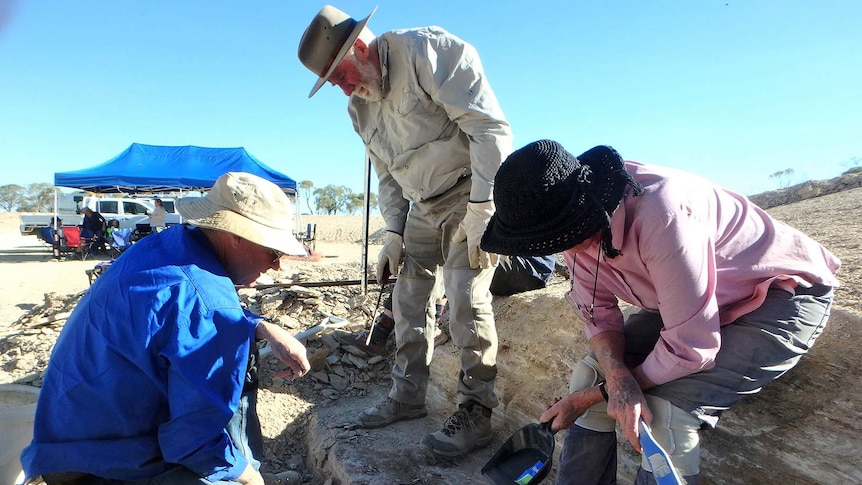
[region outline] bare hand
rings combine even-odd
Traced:
[[[638,452],[642,451],[638,438],[639,434],[638,424],[641,417],[649,423],[653,419],[640,386],[634,376],[629,374],[607,381],[606,387],[609,397],[607,414],[617,420],[624,435]]]
[[[243,472],[236,480],[238,482],[244,485],[264,485],[264,481],[261,474],[250,465],[248,465]]]
[[[300,377],[309,371],[311,367],[306,354],[306,349],[303,344],[291,335],[290,333],[278,326],[268,322],[263,321],[258,324],[256,335],[259,338],[266,338],[269,342],[272,352],[276,357],[287,365],[288,369],[276,375],[293,380]]]
[[[546,422],[551,421],[551,431],[555,433],[558,431],[569,428],[587,409],[601,401],[601,396],[597,388],[589,388],[583,390],[577,391],[570,394],[561,399],[544,412],[540,418],[540,422]],[[598,392],[598,400],[595,398]]]

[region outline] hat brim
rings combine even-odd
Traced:
[[[290,229],[290,223],[286,220],[287,228],[273,227],[256,222],[230,210],[226,210],[210,202],[204,197],[198,198],[184,198],[177,201],[177,210],[187,223],[195,226],[228,232],[259,245],[279,251],[288,255],[305,256],[306,252],[305,248],[296,238]]]
[[[480,245],[483,250],[492,253],[504,255],[526,257],[551,255],[568,250],[602,231],[607,225],[606,220],[600,217],[578,217],[576,213],[569,211],[564,212],[571,217],[561,219],[552,234],[545,229],[535,230],[528,228],[507,228],[496,214],[490,219]]]
[[[361,33],[368,21],[377,10],[377,6],[375,6],[371,13],[365,18],[357,22],[353,30],[344,43],[334,58],[331,64],[325,73],[315,83],[308,96],[310,98],[325,84],[335,69],[343,59]]]
[[[588,184],[583,188],[576,171],[572,171],[564,178],[553,182],[564,194],[567,190],[570,194],[567,203],[551,206],[541,203],[550,199],[535,196],[537,192],[526,198],[526,204],[536,205],[525,213],[540,210],[551,216],[546,218],[512,217],[519,211],[508,204],[497,204],[497,211],[490,219],[480,245],[483,250],[498,254],[521,256],[544,256],[568,250],[610,227],[610,219],[621,203],[630,176],[625,172],[624,161],[616,151],[606,146],[597,146],[572,159],[590,169],[586,173]],[[541,191],[538,187],[525,185],[516,177],[508,176],[509,185],[500,185],[500,173],[506,173],[508,158],[498,172],[495,187],[495,199],[501,199],[498,190],[501,186],[515,187],[515,191]],[[525,168],[529,166],[524,159],[514,166]],[[627,176],[619,176],[620,171]],[[517,194],[506,194],[510,197]]]

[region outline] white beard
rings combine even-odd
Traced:
[[[383,98],[382,93],[382,89],[378,86],[369,85],[363,84],[359,84],[356,88],[353,93],[353,95],[366,100],[370,102],[380,102]]]
[[[382,77],[372,65],[360,62],[356,59],[355,54],[350,52],[351,60],[364,81],[356,86],[352,94],[368,101],[373,102],[380,102],[383,98]]]

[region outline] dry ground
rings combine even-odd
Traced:
[[[308,348],[323,369],[338,368],[352,379],[342,391],[312,376],[290,384],[272,376],[279,366],[271,361],[263,365],[260,409],[266,441],[265,471],[274,474],[297,470],[305,484],[333,483],[374,484],[458,484],[485,483],[479,469],[513,429],[535,420],[546,406],[565,391],[569,367],[587,348],[578,325],[561,299],[568,284],[559,278],[546,289],[494,301],[500,339],[498,393],[502,403],[494,415],[495,437],[491,446],[457,462],[437,461],[418,445],[424,433],[435,430],[451,411],[458,365],[456,349],[450,343],[436,350],[429,396],[429,417],[377,430],[356,429],[351,424],[357,413],[387,393],[389,360],[374,362],[361,371],[326,359],[326,353],[339,352],[326,337],[309,342]],[[857,189],[770,209],[774,216],[812,235],[843,260],[833,319],[809,356],[783,379],[728,414],[716,431],[705,434],[702,484],[771,483],[862,483],[860,416],[862,412],[862,352],[858,348],[862,310],[862,254],[862,189]],[[0,295],[0,358],[0,369],[9,369],[8,352],[3,354],[2,327],[43,307],[46,293],[58,293],[49,299],[84,291],[88,284],[84,272],[93,262],[48,262],[46,250],[33,238],[18,237],[14,214],[0,214],[0,275],[6,283]],[[318,224],[316,248],[322,256],[318,262],[295,261],[284,274],[272,275],[275,280],[302,275],[302,281],[358,279],[362,234],[360,217],[319,217],[305,218]],[[376,290],[363,297],[357,286],[324,290],[324,309],[349,318],[359,327],[369,322],[377,295]],[[0,383],[36,376],[44,362],[31,356],[33,368],[0,372]],[[636,456],[623,446],[620,477],[628,483]],[[372,224],[372,242],[377,242],[382,225],[378,217]],[[265,298],[243,289],[244,296],[260,304]],[[369,259],[375,260],[379,245],[369,247]],[[316,323],[310,319],[300,322],[303,327]]]

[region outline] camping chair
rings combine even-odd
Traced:
[[[92,238],[83,238],[81,235],[81,230],[79,226],[63,226],[62,229],[65,236],[66,244],[61,247],[61,253],[73,253],[83,261],[90,255],[90,249],[94,241]]]
[[[139,240],[148,235],[152,233],[152,227],[147,223],[137,223],[131,239],[133,242]]]
[[[59,246],[57,255],[54,252],[54,235],[55,233],[53,227],[49,226],[40,229],[38,237],[46,244],[48,255],[53,258],[61,257],[65,253],[70,252],[66,244],[66,239],[62,226],[58,232],[59,236]]]
[[[110,249],[111,257],[116,258],[131,246],[131,240],[132,230],[127,228],[115,228],[112,232],[112,239]]]
[[[54,245],[53,236],[54,232],[52,227],[48,226],[40,229],[38,237],[47,245],[48,254],[53,257],[53,243]]]
[[[95,265],[94,268],[85,270],[85,274],[87,275],[90,286],[93,284],[95,280],[99,278],[103,272],[109,268],[112,263],[113,265],[114,259],[109,261],[103,261]]]

